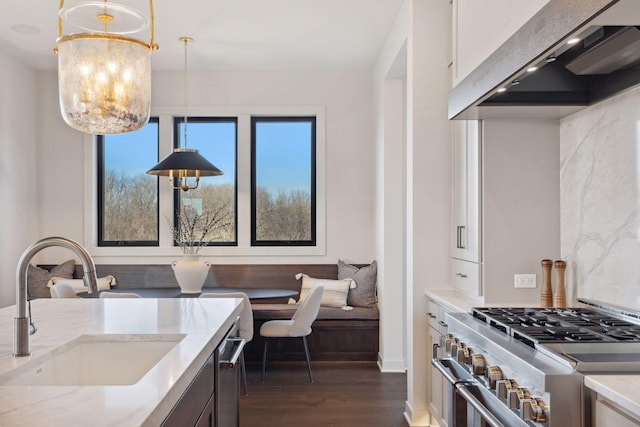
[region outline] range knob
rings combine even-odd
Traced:
[[[490,366],[485,372],[484,377],[487,388],[492,389],[496,389],[496,381],[504,379],[502,371],[499,366]]]
[[[521,409],[521,402],[530,398],[530,393],[528,389],[523,387],[518,387],[508,391],[508,395],[507,404],[510,409],[517,409],[515,410]]]
[[[520,402],[520,415],[523,420],[529,420],[540,423],[543,423],[547,421],[547,407],[542,399],[538,397],[535,397],[527,399],[522,399]]]
[[[498,398],[503,400],[507,400],[509,391],[518,387],[518,385],[516,381],[512,379],[506,379],[502,380],[498,380],[496,383],[496,394]]]
[[[459,363],[468,365],[471,364],[471,356],[474,352],[468,347],[464,346],[464,347],[458,349],[457,356],[456,354],[456,359]]]
[[[446,346],[447,341],[452,339],[455,337],[451,334],[449,332],[448,334],[444,334],[440,336],[440,347],[444,349],[446,349],[447,345]]]
[[[459,339],[455,337],[448,341],[448,346],[449,347],[445,348],[445,352],[451,356],[451,357],[455,357],[455,353],[460,342]]]
[[[471,355],[471,358],[472,374],[480,376],[485,374],[487,368],[486,367],[486,362],[482,354],[476,354],[478,353]]]
[[[462,353],[463,349],[466,348],[466,344],[464,342],[460,342],[454,347],[452,344],[452,358],[456,360],[457,360],[458,354],[458,353]]]

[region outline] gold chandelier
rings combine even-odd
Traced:
[[[149,0],[150,21],[140,12],[127,6],[104,1],[89,1],[64,9],[64,0],[60,0],[59,12],[59,35],[54,51],[58,56],[59,99],[62,116],[68,125],[80,131],[93,134],[116,134],[134,131],[144,126],[148,121],[150,113],[151,85],[151,52],[159,47],[154,42],[154,26],[153,3]],[[64,18],[86,32],[63,35],[63,22]],[[150,27],[150,42],[146,43],[125,35],[141,31]],[[126,28],[132,22],[136,22],[138,27]]]

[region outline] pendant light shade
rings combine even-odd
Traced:
[[[134,131],[141,128],[148,122],[150,111],[151,87],[151,52],[158,47],[153,42],[153,6],[150,0],[151,30],[151,39],[148,44],[122,34],[143,30],[150,25],[147,19],[139,12],[128,7],[105,1],[85,2],[67,9],[63,8],[64,0],[60,2],[59,21],[60,36],[57,41],[59,97],[62,116],[68,125],[80,131],[93,134],[116,134]],[[79,27],[90,32],[73,34],[62,36],[63,17]],[[132,23],[138,26],[128,31],[122,26]],[[85,22],[88,15],[97,18],[96,22]],[[121,31],[109,32],[109,26]]]
[[[180,189],[184,191],[197,188],[199,184],[199,180],[201,176],[218,176],[223,175],[223,172],[199,154],[198,150],[187,148],[187,127],[188,123],[187,106],[187,44],[194,40],[189,37],[181,37],[179,40],[184,43],[184,62],[185,68],[184,79],[185,103],[184,126],[184,148],[175,148],[173,152],[148,171],[147,174],[162,176],[168,176],[173,189]],[[194,178],[192,186],[189,184],[187,178]],[[177,179],[177,185],[174,183]]]
[[[198,150],[194,149],[181,148],[177,148],[154,167],[146,173],[159,176],[168,176],[172,180],[175,178],[182,179],[181,178],[207,176],[216,176],[223,175],[223,172],[199,154]]]

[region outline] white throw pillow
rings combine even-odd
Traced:
[[[289,303],[301,303],[310,291],[313,286],[318,285],[323,285],[324,289],[321,302],[321,306],[334,307],[340,308],[346,311],[354,309],[347,305],[347,300],[349,289],[354,289],[357,283],[352,279],[344,279],[338,280],[314,278],[302,273],[298,273],[295,278],[299,281],[302,277],[302,285],[299,301],[290,300]]]
[[[69,279],[57,277],[52,277],[49,281],[47,285],[49,288],[53,285],[63,283],[70,285],[76,293],[84,292],[88,292],[88,288],[84,284],[83,279]],[[109,290],[111,287],[116,285],[116,281],[114,276],[110,275],[98,279],[98,290]]]

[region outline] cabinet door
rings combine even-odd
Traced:
[[[480,210],[481,152],[480,121],[453,121],[453,163],[452,167],[453,177],[453,209],[452,252],[453,258],[476,262],[480,262]]]
[[[608,403],[601,400],[596,400],[595,411],[596,416],[595,427],[636,427],[640,426],[640,423],[618,410]]]
[[[442,427],[441,419],[444,417],[443,408],[443,383],[444,379],[441,373],[432,365],[430,365],[430,398],[429,407],[431,414],[432,420],[437,422]],[[432,327],[428,327],[429,333],[428,342],[430,351],[429,356],[431,356],[431,350],[433,349],[433,345],[440,342],[440,332]]]

